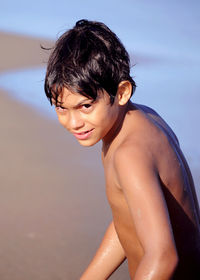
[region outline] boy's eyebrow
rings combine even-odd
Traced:
[[[88,98],[86,98],[82,100],[72,107],[75,108],[76,108],[83,104],[84,102],[88,101],[92,101],[92,102],[95,100]],[[56,101],[52,102],[55,106],[56,104],[56,103],[62,106],[64,103],[65,102],[60,101],[54,102]]]
[[[84,102],[89,101],[94,101],[92,99],[86,98],[77,103],[74,107],[78,107],[84,103]]]

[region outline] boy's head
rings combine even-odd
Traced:
[[[93,21],[79,20],[73,28],[64,33],[57,41],[53,50],[49,58],[45,80],[45,92],[51,103],[52,103],[52,98],[57,105],[58,100],[57,99],[63,88],[67,88],[72,91],[79,93],[96,101],[97,95],[99,90],[104,90],[110,95],[110,103],[113,104],[117,91],[119,83],[123,81],[129,81],[132,85],[132,95],[136,86],[134,81],[130,75],[130,66],[129,55],[118,38],[107,26],[102,23]]]

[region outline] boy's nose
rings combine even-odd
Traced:
[[[84,121],[80,118],[81,117],[75,114],[71,114],[69,122],[70,130],[77,130],[83,127],[84,125]]]

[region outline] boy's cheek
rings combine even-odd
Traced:
[[[57,113],[58,120],[61,125],[66,129],[69,130],[67,126],[67,122],[65,118],[66,117],[61,116],[58,114]]]

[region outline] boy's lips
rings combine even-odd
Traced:
[[[80,140],[84,140],[88,138],[91,134],[93,130],[94,129],[92,129],[82,132],[78,132],[80,133],[73,132],[73,134],[76,138]]]

